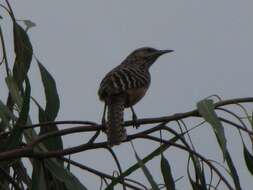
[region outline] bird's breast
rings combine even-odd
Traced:
[[[136,89],[129,89],[126,91],[127,95],[127,99],[126,102],[125,107],[129,107],[134,105],[143,98],[148,88],[138,88]]]

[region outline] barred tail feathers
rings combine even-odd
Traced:
[[[114,96],[110,98],[108,102],[108,111],[107,133],[107,141],[109,146],[119,145],[121,142],[127,138],[126,129],[122,126],[123,122],[124,101],[124,97],[120,96]]]

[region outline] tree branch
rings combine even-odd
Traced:
[[[135,124],[139,125],[150,124],[175,121],[189,117],[200,117],[200,114],[199,114],[197,109],[195,109],[190,111],[182,113],[178,113],[168,116],[159,117],[151,118],[147,118],[139,119],[135,121]],[[86,121],[66,120],[68,121],[57,121],[47,122],[30,125],[25,126],[21,126],[22,128],[27,129],[42,126],[53,125],[53,124],[57,125],[62,124],[71,124],[88,125],[94,127],[94,131],[99,130],[104,130],[105,126],[100,125],[94,122],[88,121],[87,121]],[[253,97],[247,97],[243,98],[238,98],[220,101],[216,103],[214,103],[214,107],[216,108],[233,104],[244,103],[248,103],[253,102]],[[130,120],[125,122],[124,121],[124,126],[132,126],[134,121]]]

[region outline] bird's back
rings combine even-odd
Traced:
[[[102,101],[106,101],[107,98],[116,95],[120,94],[124,94],[127,96],[134,91],[138,89],[146,89],[149,87],[150,83],[150,75],[148,71],[144,71],[140,68],[131,64],[120,64],[120,65],[116,67],[107,74],[103,79],[100,85],[98,93],[99,97]],[[141,98],[136,98],[139,99]]]

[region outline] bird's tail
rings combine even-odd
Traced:
[[[119,145],[121,142],[127,138],[126,129],[122,126],[123,122],[124,102],[124,98],[125,97],[117,95],[119,96],[114,96],[109,99],[108,104],[108,111],[107,118],[108,116],[107,129],[107,141],[109,146]]]

